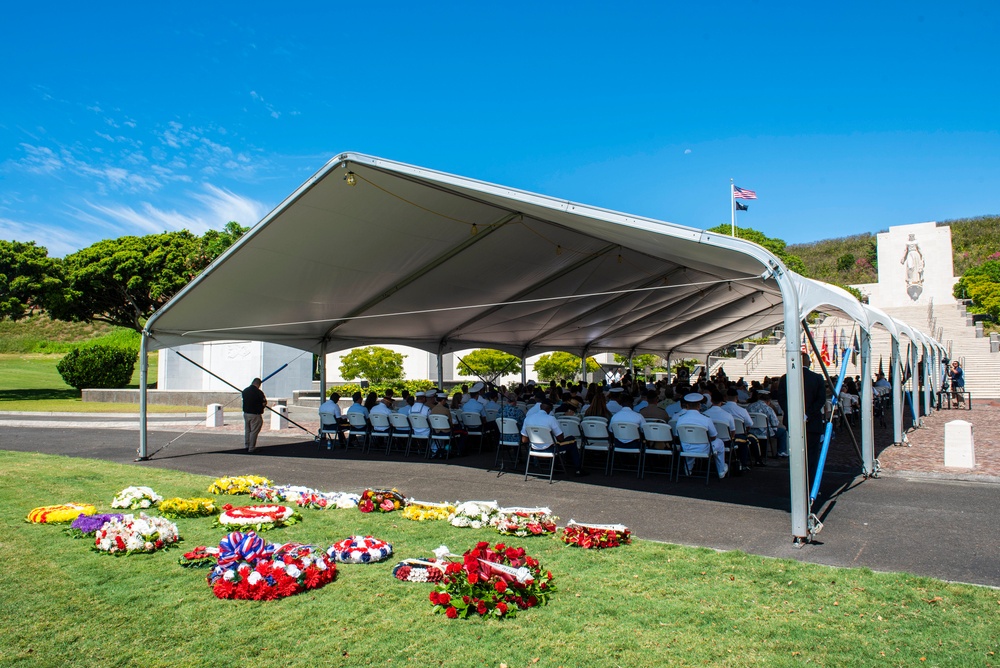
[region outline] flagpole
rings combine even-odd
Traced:
[[[735,196],[734,181],[731,177],[731,185],[730,189],[731,195],[731,211],[732,217],[731,232],[733,237],[736,237],[736,230],[735,217],[736,213],[735,200]]]

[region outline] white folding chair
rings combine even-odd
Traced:
[[[495,409],[484,409],[483,420],[484,424],[490,424],[495,422],[498,416],[499,411]]]
[[[612,475],[615,469],[614,463],[617,454],[632,454],[637,455],[637,478],[642,476],[643,460],[643,445],[639,425],[631,422],[613,422],[611,426],[611,431],[616,440],[611,449],[609,470]]]
[[[581,458],[585,460],[587,451],[605,452],[606,460],[604,466],[605,473],[607,476],[610,463],[610,435],[608,431],[607,422],[605,419],[597,417],[589,417],[583,419],[580,424],[580,429],[583,436],[583,446],[581,452]]]
[[[336,417],[336,414],[331,411],[319,411],[320,425],[318,432],[318,447],[325,443],[328,449],[332,449],[332,445],[331,436],[337,439],[338,443],[342,435],[341,427]]]
[[[644,459],[641,477],[643,477],[648,467],[650,457],[666,456],[670,458],[667,474],[672,476],[673,470],[673,457],[675,453],[672,442],[672,432],[668,424],[662,421],[656,422],[648,421],[643,426],[643,433],[645,441]],[[653,444],[666,444],[665,448],[657,448]]]
[[[423,441],[424,445],[423,457],[429,457],[430,453],[430,424],[426,415],[410,413],[407,417],[411,428],[411,433],[405,456],[409,456],[414,442]]]
[[[467,435],[471,437],[476,436],[479,438],[479,452],[481,455],[484,442],[485,430],[483,420],[480,414],[473,412],[462,412],[460,418],[465,427]]]
[[[369,430],[368,423],[364,415],[359,412],[347,412],[346,416],[350,426],[348,433],[348,445],[350,445],[350,441],[352,437],[360,440],[361,447],[363,452],[367,451]]]
[[[376,439],[380,439],[386,442],[386,453],[391,445],[391,424],[388,415],[377,413],[372,413],[369,418],[372,429],[369,433],[369,448],[375,443]]]
[[[765,434],[765,442],[762,454],[768,454],[771,450],[771,445],[773,437],[772,430],[765,415],[760,413],[749,413],[753,421],[753,428],[759,430],[763,430]],[[774,451],[776,456],[777,452],[776,439],[774,439],[775,443]]]
[[[580,421],[574,419],[570,416],[557,418],[557,421],[565,438],[572,438],[576,439],[578,443],[582,440],[582,434],[580,425]]]
[[[542,426],[530,426],[525,429],[529,444],[525,476],[525,482],[529,475],[539,475],[544,478],[544,474],[530,474],[532,458],[550,459],[550,470],[548,475],[549,483],[552,484],[556,460],[561,458],[550,429]]]
[[[729,428],[729,423],[713,420],[719,439],[723,441],[725,452],[725,460],[728,465],[731,461],[733,446],[733,433]]]
[[[511,418],[497,418],[496,421],[500,434],[494,467],[499,467],[498,476],[505,470],[505,459],[509,459],[510,451],[514,450],[513,470],[518,467],[521,448],[521,439],[520,430],[515,419]],[[511,439],[512,440],[505,440],[505,436]]]
[[[712,466],[712,459],[713,455],[711,442],[706,427],[698,425],[682,424],[676,426],[679,444],[679,450],[677,454],[677,479],[682,464],[686,465],[685,459],[704,459],[706,463],[706,486],[708,482]],[[706,452],[700,452],[685,450],[686,446],[696,445],[705,444]]]
[[[389,421],[392,427],[390,442],[385,454],[390,454],[392,443],[400,439],[404,439],[405,443],[403,448],[404,452],[408,450],[412,433],[412,429],[406,414],[394,413],[389,416]]]
[[[447,416],[439,414],[432,414],[428,417],[431,428],[431,443],[438,443],[437,454],[440,455],[443,447],[445,460],[449,458],[451,453],[453,436],[451,422]]]

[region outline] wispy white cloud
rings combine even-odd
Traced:
[[[202,234],[209,229],[220,229],[226,222],[234,220],[245,226],[250,226],[259,221],[266,211],[265,206],[257,201],[237,194],[229,190],[205,183],[202,192],[193,192],[186,194],[195,204],[183,210],[161,208],[150,202],[142,202],[135,206],[120,203],[102,204],[87,202],[90,211],[76,210],[70,212],[77,220],[89,224],[100,222],[104,226],[119,230],[124,234],[150,234],[187,229],[197,234]]]
[[[47,248],[50,256],[60,257],[73,252],[91,243],[86,236],[79,233],[50,225],[31,223],[0,217],[0,239],[23,241],[33,241]]]
[[[275,119],[280,118],[281,114],[273,105],[269,103],[259,94],[255,91],[251,90],[250,93],[251,98],[265,107],[271,117]]]

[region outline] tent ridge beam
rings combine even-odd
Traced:
[[[625,294],[617,295],[585,312],[546,330],[533,337],[529,345],[540,339],[550,336],[561,329],[568,327],[591,316],[596,313],[603,310],[629,296],[632,296],[630,292]],[[674,269],[673,270],[646,282],[634,284],[630,289],[639,289],[651,287],[660,281],[686,270],[686,267],[681,266]]]
[[[508,214],[462,242],[403,278],[394,285],[346,314],[343,318],[352,318],[363,314],[422,277],[473,245],[481,241],[521,214],[514,212]],[[325,333],[323,338],[329,338],[332,332],[347,322],[347,320],[338,320],[332,324]]]
[[[605,255],[612,250],[621,246],[618,244],[611,244],[581,258],[567,267],[561,268],[555,273],[562,274],[574,271],[584,266],[594,260]],[[446,339],[463,330],[472,324],[485,318],[501,310],[505,306],[494,306],[464,321],[444,335]],[[524,298],[552,280],[552,275],[548,275],[543,280],[539,281],[511,296],[502,300],[506,302],[516,301]]]

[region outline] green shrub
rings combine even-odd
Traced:
[[[404,389],[408,390],[411,394],[427,390],[435,386],[435,383],[429,380],[399,380],[376,384],[372,383],[368,389],[362,389],[359,383],[346,383],[342,385],[333,387],[326,392],[328,397],[334,390],[343,398],[349,398],[356,392],[361,392],[363,396],[367,396],[368,393],[374,391],[378,396],[382,396],[386,389],[392,389],[396,397],[400,396]]]
[[[84,388],[120,388],[128,385],[132,377],[137,359],[137,352],[134,350],[101,345],[93,345],[73,349],[57,364],[57,370],[67,384],[80,390]]]

